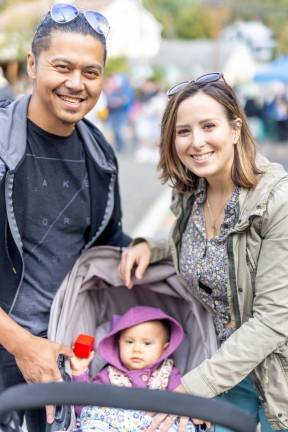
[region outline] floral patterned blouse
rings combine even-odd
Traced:
[[[187,283],[192,289],[196,288],[201,301],[212,309],[213,313],[213,317],[218,343],[221,344],[231,335],[234,330],[229,324],[231,319],[229,309],[229,304],[227,296],[228,268],[228,260],[226,246],[226,240],[229,233],[234,226],[237,220],[237,206],[240,190],[239,186],[235,188],[229,201],[226,205],[224,211],[224,220],[220,228],[220,235],[207,240],[206,235],[204,205],[206,198],[206,180],[200,179],[195,195],[195,200],[192,211],[182,238],[180,257],[180,271]]]

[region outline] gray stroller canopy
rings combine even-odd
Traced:
[[[71,346],[80,332],[95,336],[95,357],[90,371],[93,375],[105,365],[97,355],[97,345],[100,339],[109,331],[112,315],[125,313],[130,307],[138,305],[154,306],[160,308],[179,321],[185,332],[184,340],[173,356],[176,366],[182,374],[197,366],[206,358],[210,357],[216,349],[216,337],[211,315],[206,311],[197,299],[193,297],[179,281],[171,262],[161,262],[150,266],[141,281],[136,281],[133,289],[129,290],[124,286],[118,275],[118,268],[122,251],[118,247],[103,246],[91,248],[83,254],[76,262],[70,273],[66,277],[60,287],[52,305],[48,334],[49,339]]]

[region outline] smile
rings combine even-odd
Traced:
[[[201,162],[208,161],[213,156],[214,152],[210,152],[208,153],[207,153],[199,155],[192,155],[193,160]]]
[[[65,102],[68,102],[70,104],[74,104],[76,105],[80,103],[85,99],[83,98],[78,98],[70,96],[62,95],[58,95],[60,94],[56,95],[62,100]]]

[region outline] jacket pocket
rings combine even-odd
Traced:
[[[279,365],[280,363],[281,368],[285,374],[285,376],[288,383],[288,341],[287,341],[279,347],[274,352],[275,357],[278,361]]]
[[[265,406],[265,410],[267,417],[275,429],[288,429],[288,423],[287,399],[288,389],[288,341],[281,345],[266,358],[262,363],[258,365],[255,371],[257,377],[264,391],[266,403]]]

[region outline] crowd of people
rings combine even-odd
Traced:
[[[100,100],[92,111],[86,115],[96,125],[109,136],[114,147],[117,153],[126,153],[134,154],[138,161],[158,160],[155,156],[160,137],[160,128],[161,118],[167,101],[167,97],[161,85],[156,82],[153,78],[148,78],[136,85],[132,85],[127,74],[119,73],[113,73],[104,79],[103,90]]]
[[[287,326],[288,216],[288,175],[282,166],[270,162],[259,154],[245,114],[234,90],[228,85],[222,73],[209,73],[192,80],[176,84],[168,90],[160,128],[159,149],[159,168],[163,182],[169,182],[173,190],[171,208],[175,215],[175,222],[168,240],[132,238],[123,232],[117,158],[102,132],[85,118],[99,99],[103,86],[116,149],[122,151],[125,143],[121,134],[133,107],[133,90],[124,76],[112,76],[103,84],[106,59],[106,41],[109,25],[105,17],[96,11],[82,12],[74,4],[55,4],[38,25],[27,60],[27,70],[32,83],[32,93],[12,101],[1,101],[0,116],[0,201],[1,216],[0,241],[1,260],[0,273],[0,391],[17,384],[62,380],[56,358],[61,354],[70,359],[73,371],[90,381],[90,371],[80,369],[70,346],[46,339],[51,305],[61,282],[78,257],[93,246],[109,245],[119,248],[119,275],[127,291],[134,288],[135,280],[141,280],[149,265],[168,259],[173,260],[175,271],[191,303],[196,299],[212,320],[217,345],[214,353],[191,370],[187,370],[180,376],[169,360],[177,345],[172,345],[174,318],[166,315],[147,315],[143,321],[128,320],[130,324],[112,326],[99,349],[102,354],[104,341],[117,352],[117,356],[104,357],[108,364],[101,376],[109,384],[141,387],[135,376],[144,367],[147,383],[160,382],[158,388],[223,400],[239,407],[259,421],[262,432],[288,431]],[[136,421],[147,426],[147,431],[192,430],[196,424],[210,425],[207,419],[177,419],[162,413],[150,419],[144,415]],[[141,94],[142,104],[137,116],[143,115],[141,140],[149,143],[156,130],[148,131],[146,121],[159,90],[148,81]],[[43,432],[47,423],[53,423],[53,406],[45,410],[28,410],[19,414],[22,422],[24,414],[29,432]],[[87,419],[99,420],[99,410],[90,411],[80,410],[80,427],[85,430]],[[228,430],[216,424],[216,432]]]
[[[288,96],[286,91],[283,88],[281,91],[273,92],[274,91],[269,92],[261,97],[247,97],[244,106],[245,112],[250,122],[250,126],[259,142],[268,141],[285,143],[288,139]]]

